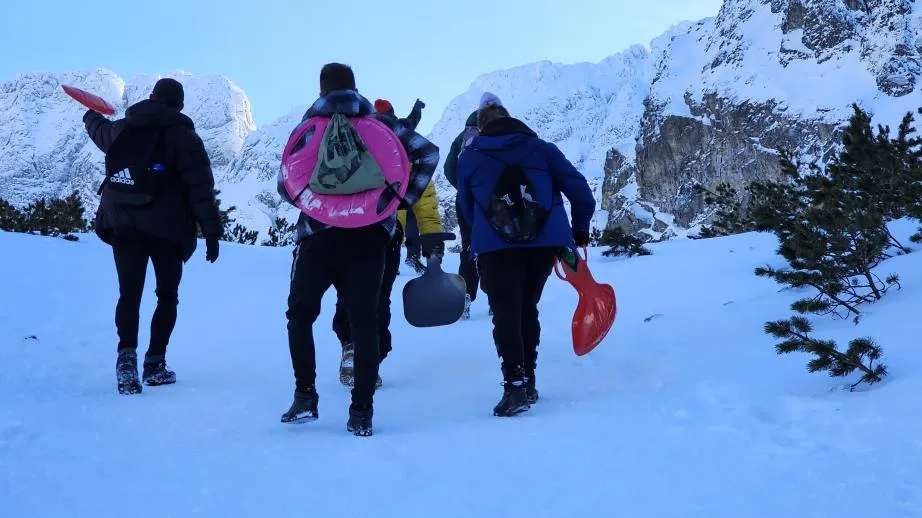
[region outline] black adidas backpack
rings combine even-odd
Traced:
[[[158,197],[166,184],[174,180],[172,169],[166,162],[164,130],[160,129],[152,129],[127,126],[117,137],[106,154],[105,162],[106,168],[106,176],[97,193],[110,197],[112,202],[119,205],[141,207],[153,203]]]
[[[534,241],[541,235],[550,212],[538,203],[535,187],[524,170],[520,165],[508,163],[478,149],[478,151],[494,160],[505,164],[491,193],[488,206],[481,208],[494,231],[507,243],[520,243]]]

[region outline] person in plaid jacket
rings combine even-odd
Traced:
[[[397,211],[379,223],[354,229],[338,228],[316,221],[302,213],[297,224],[297,243],[292,266],[287,310],[289,346],[296,384],[294,400],[289,410],[282,415],[281,422],[292,423],[309,421],[318,418],[318,396],[315,388],[316,368],[313,324],[319,316],[323,295],[333,285],[346,302],[351,323],[354,348],[354,382],[347,429],[358,436],[370,436],[372,432],[373,399],[379,364],[378,302],[385,262],[386,249],[396,230]],[[404,206],[410,207],[417,202],[430,182],[439,161],[439,148],[414,131],[377,114],[371,102],[358,93],[352,68],[338,63],[329,63],[322,68],[320,74],[320,96],[304,115],[303,120],[338,113],[351,117],[374,116],[393,130],[407,152],[411,167],[408,189],[403,197]],[[281,172],[278,179],[278,192],[285,201],[295,204],[286,192]]]

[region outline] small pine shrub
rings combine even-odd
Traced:
[[[619,227],[613,227],[605,230],[599,241],[599,246],[607,246],[609,249],[602,252],[603,256],[629,256],[627,257],[651,255],[653,253],[642,245],[645,243],[639,238],[627,234]]]

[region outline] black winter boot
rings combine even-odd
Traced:
[[[145,385],[152,386],[158,386],[176,383],[176,377],[175,373],[167,368],[164,357],[160,357],[146,357],[143,365],[142,378]]]
[[[126,349],[119,352],[116,367],[118,392],[121,394],[138,394],[142,393],[142,387],[138,378],[137,365],[137,355],[135,350],[130,349]]]
[[[532,405],[538,401],[539,397],[539,393],[536,388],[536,384],[534,371],[529,371],[527,380],[525,386],[527,399],[529,404]]]
[[[349,419],[347,425],[347,430],[356,436],[365,437],[372,436],[373,432],[372,427],[373,407],[371,405],[361,406],[357,406],[353,404],[349,409]]]
[[[315,389],[312,387],[304,391],[295,391],[294,400],[288,411],[281,416],[281,423],[289,423],[298,424],[316,420],[319,418],[318,407],[318,403],[319,397]]]
[[[506,379],[503,384],[504,388],[503,397],[494,408],[494,416],[507,417],[517,415],[530,409],[526,388],[528,378],[522,369],[518,368],[505,375]]]

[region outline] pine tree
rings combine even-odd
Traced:
[[[88,225],[84,216],[85,210],[82,201],[76,191],[64,198],[39,199],[27,206],[16,215],[15,208],[6,208],[1,210],[7,213],[6,219],[12,221],[12,225],[20,228],[22,232],[35,233],[45,236],[62,236],[74,241],[78,240],[72,233],[86,231]]]
[[[850,164],[835,160],[827,166],[827,173],[823,175],[815,164],[804,165],[796,162],[786,153],[782,153],[781,164],[789,183],[755,183],[750,187],[753,197],[751,214],[757,229],[772,231],[780,240],[779,254],[788,261],[789,267],[781,269],[766,267],[756,269],[756,275],[772,278],[777,282],[797,288],[810,286],[817,290],[817,295],[794,302],[791,308],[800,313],[834,313],[844,317],[850,314],[857,319],[860,315],[859,304],[879,300],[891,286],[899,286],[897,276],[889,276],[883,281],[872,271],[886,256],[889,240],[884,212],[868,206],[867,193],[858,187],[862,180]],[[809,174],[800,174],[804,168]]]
[[[25,226],[24,217],[21,211],[4,199],[0,197],[0,230],[11,232],[26,232]]]
[[[25,223],[26,231],[30,233],[37,233],[44,236],[48,236],[53,234],[55,227],[55,219],[49,203],[46,199],[40,199],[28,205],[23,210],[23,214]]]
[[[852,339],[846,352],[839,351],[834,341],[816,339],[810,336],[813,327],[806,318],[795,316],[788,320],[769,322],[765,324],[765,332],[783,341],[776,345],[776,353],[787,354],[799,351],[816,356],[806,364],[809,372],[827,371],[831,377],[845,377],[857,370],[863,374],[858,381],[850,386],[851,390],[861,383],[873,384],[881,381],[887,374],[887,368],[880,360],[882,351],[871,338]]]
[[[273,226],[268,229],[268,238],[262,242],[262,246],[271,246],[275,247],[282,246],[290,246],[295,243],[297,228],[296,224],[289,223],[284,218],[276,217],[273,223]]]
[[[716,188],[716,193],[699,184],[695,185],[695,191],[705,196],[704,201],[706,205],[716,207],[713,219],[710,225],[703,226],[696,238],[709,238],[737,234],[754,230],[754,224],[749,216],[745,214],[736,190],[730,183],[721,183]]]
[[[595,246],[600,246],[600,243],[603,236],[603,232],[597,228],[592,228],[590,235],[590,246],[597,247]]]
[[[852,201],[861,212],[880,215],[881,231],[886,234],[888,241],[887,247],[899,254],[911,252],[892,234],[887,226],[889,222],[910,215],[913,206],[922,203],[919,198],[922,194],[922,140],[916,135],[911,112],[905,115],[899,127],[895,138],[890,138],[890,127],[880,126],[875,134],[872,128],[870,116],[854,105],[854,113],[847,128],[842,135],[843,150],[828,173],[833,183],[842,189],[843,193],[852,196]]]
[[[77,240],[73,233],[82,232],[87,230],[88,224],[85,218],[85,209],[82,200],[77,192],[73,191],[70,195],[62,199],[54,199],[49,202],[50,210],[54,217],[52,235],[62,235],[71,240]]]
[[[607,246],[610,248],[602,252],[603,256],[641,256],[650,255],[653,253],[643,246],[643,241],[637,237],[626,234],[620,227],[613,227],[605,230],[599,242],[599,246]]]
[[[222,240],[241,244],[255,245],[258,238],[258,232],[249,230],[240,224],[235,224],[230,230],[226,230]]]
[[[221,190],[215,190],[215,203],[219,213],[219,221],[225,232],[233,226],[235,222],[235,218],[231,214],[237,210],[236,205],[232,205],[226,209],[221,208],[222,203],[219,197]]]

